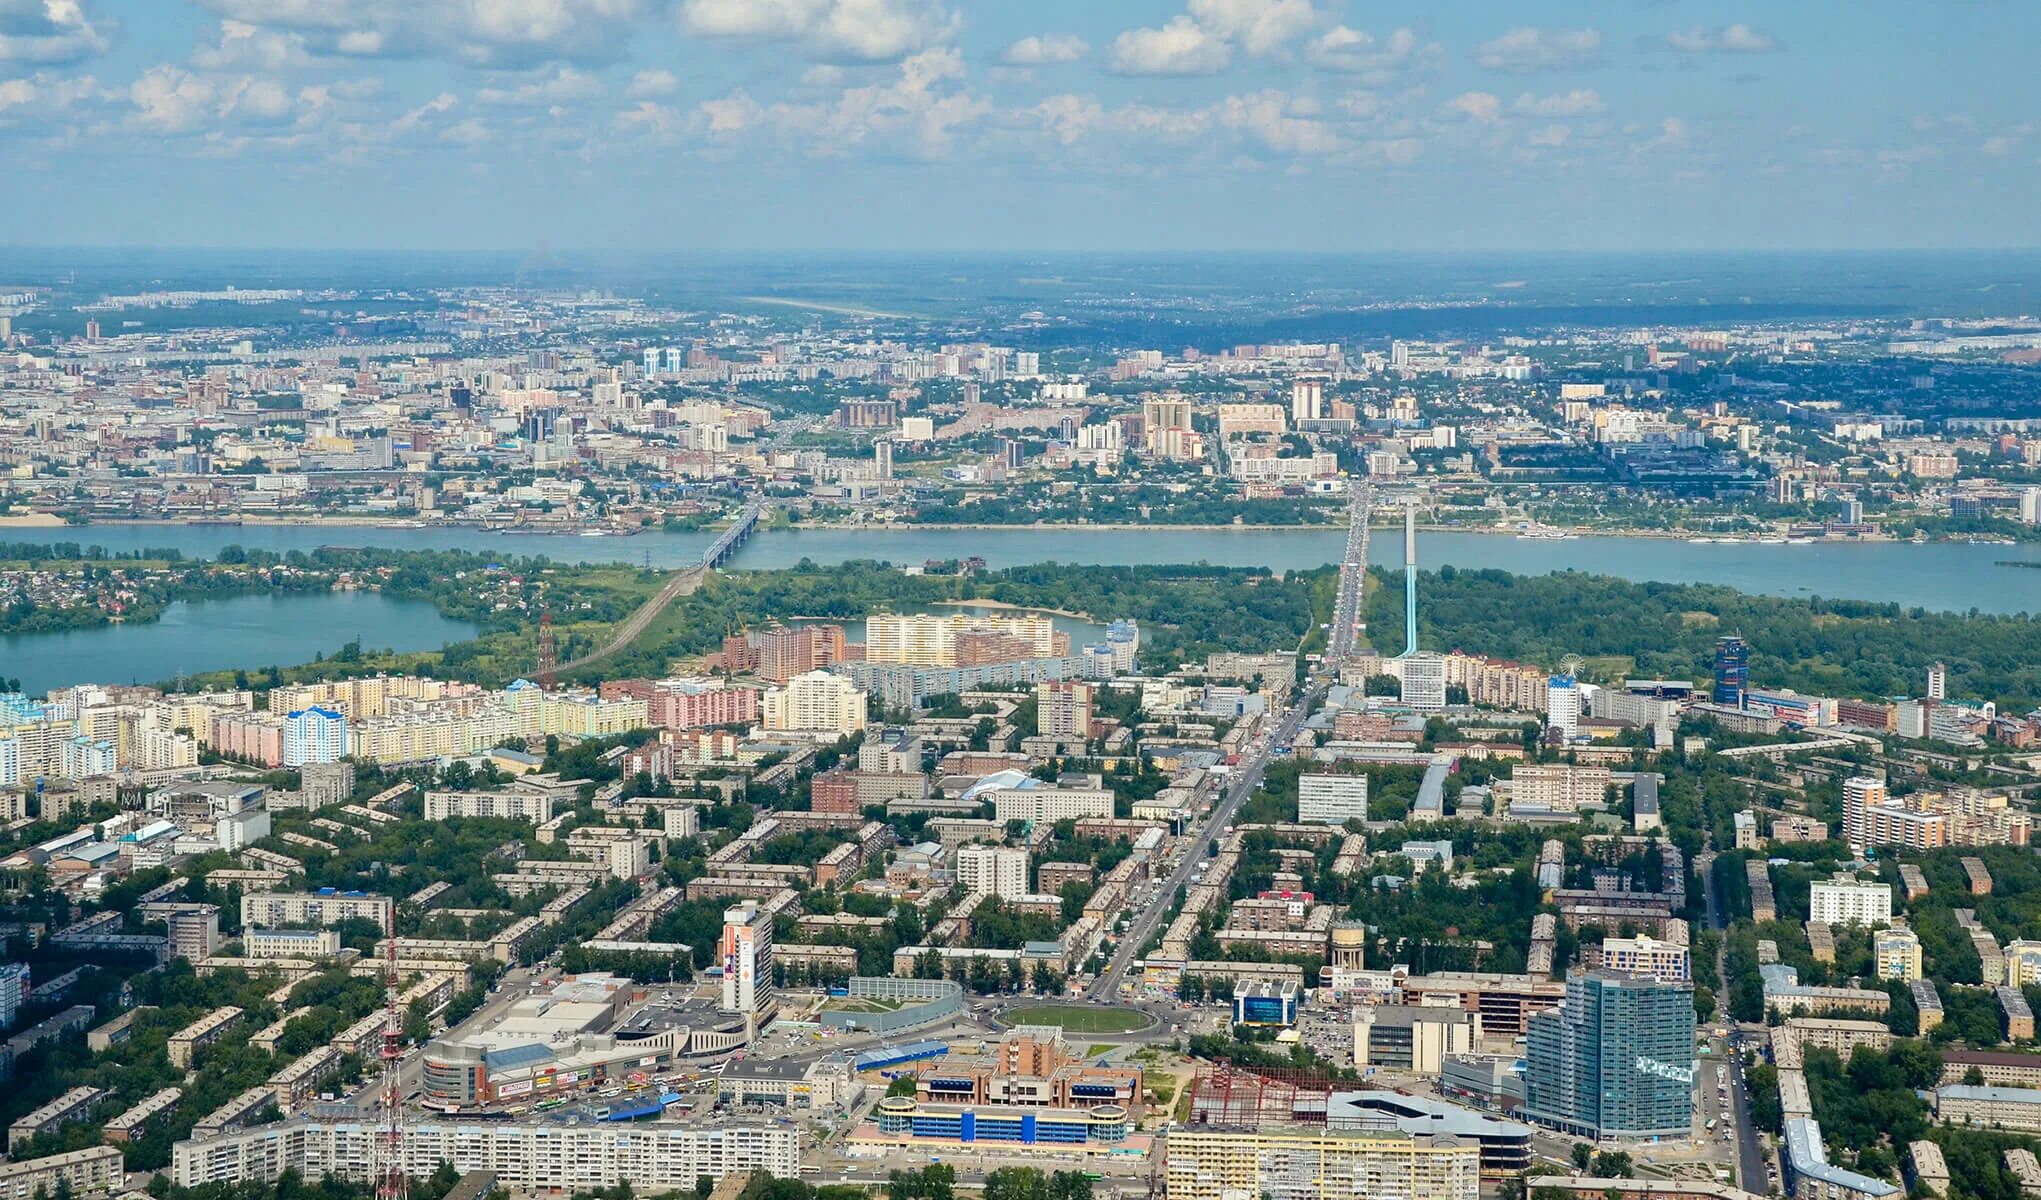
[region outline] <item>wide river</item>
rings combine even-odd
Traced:
[[[2041,544],[1893,543],[1780,545],[1696,544],[1676,539],[1597,537],[1542,541],[1479,533],[1435,532],[1418,535],[1421,570],[1446,565],[1534,574],[1571,569],[1643,581],[1708,582],[1764,594],[1864,599],[1952,611],[2020,612],[2041,610],[2041,570],[2001,566],[2001,560],[2041,563]],[[1291,530],[1147,530],[1020,527],[1009,529],[775,530],[762,533],[740,549],[732,565],[741,568],[782,568],[806,559],[825,564],[855,558],[906,564],[980,555],[992,568],[1052,561],[1103,565],[1207,562],[1288,570],[1334,563],[1343,550],[1343,532]],[[0,542],[75,542],[118,550],[174,546],[190,556],[212,557],[227,544],[284,552],[330,546],[373,546],[546,556],[561,562],[629,562],[669,568],[696,560],[714,533],[647,533],[625,537],[502,534],[471,529],[355,526],[171,526],[101,525],[66,529],[0,529]],[[1400,531],[1381,529],[1372,541],[1373,562],[1394,567],[1401,559]]]
[[[1421,570],[1447,565],[1534,574],[1572,569],[1644,581],[1715,583],[1755,593],[1875,600],[1942,611],[2041,612],[2041,569],[2008,567],[2004,561],[2041,563],[2041,545],[1909,544],[1695,544],[1673,539],[1595,537],[1539,542],[1492,534],[1433,532],[1418,536]],[[160,622],[78,632],[0,638],[0,676],[18,677],[33,691],[80,681],[158,681],[189,671],[299,663],[359,636],[369,648],[425,649],[470,636],[467,626],[440,618],[428,607],[365,594],[249,598],[174,606]],[[994,568],[1047,561],[1103,565],[1207,562],[1291,570],[1335,562],[1345,540],[1339,531],[1039,529],[1015,529],[778,530],[762,533],[741,549],[731,566],[760,569],[868,558],[906,564],[980,555]],[[75,542],[119,551],[173,547],[192,557],[213,557],[226,545],[284,551],[346,546],[465,550],[508,555],[543,555],[560,562],[632,562],[667,568],[694,561],[715,535],[708,532],[605,537],[500,534],[471,529],[356,526],[101,526],[58,529],[0,529],[0,542]],[[1394,567],[1402,557],[1399,531],[1383,529],[1373,539],[1373,562]]]

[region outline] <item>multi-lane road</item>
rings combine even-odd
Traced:
[[[1771,1187],[1766,1151],[1752,1116],[1747,1083],[1741,1062],[1743,1032],[1735,1023],[1728,1023],[1729,1034],[1724,1043],[1725,1062],[1716,1067],[1727,1074],[1729,1107],[1722,1117],[1733,1121],[1737,1177],[1744,1190],[1761,1196]],[[1694,867],[1702,881],[1708,927],[1719,934],[1725,930],[1727,922],[1715,888],[1712,868],[1716,853],[1711,841],[1695,858]],[[1717,979],[1726,980],[1726,936],[1718,939],[1714,968]],[[1724,990],[1718,998],[1719,1005],[1726,1009],[1729,994]]]
[[[1231,823],[1242,802],[1260,783],[1276,746],[1288,744],[1301,724],[1323,694],[1324,686],[1315,681],[1293,699],[1272,728],[1264,731],[1237,764],[1225,793],[1196,832],[1164,887],[1154,892],[1155,898],[1138,911],[1107,966],[1089,992],[1094,1000],[1108,1002],[1116,998],[1130,966],[1174,907],[1175,898],[1193,871],[1210,853],[1209,847]]]
[[[1351,508],[1348,537],[1328,640],[1327,665],[1337,665],[1353,652],[1359,633],[1369,549],[1369,520],[1373,505],[1372,485],[1355,481],[1356,494]]]
[[[1235,767],[1223,795],[1194,834],[1164,886],[1154,891],[1154,899],[1139,909],[1109,963],[1090,989],[1090,999],[1101,1002],[1115,1002],[1131,965],[1174,908],[1176,897],[1196,868],[1210,855],[1210,848],[1232,822],[1241,804],[1261,783],[1271,758],[1293,741],[1298,728],[1322,699],[1327,685],[1322,673],[1295,695],[1291,704],[1252,742]],[[1329,635],[1325,667],[1332,671],[1355,647],[1368,559],[1368,519],[1373,499],[1371,487],[1356,480],[1357,493],[1351,510],[1348,543],[1342,566]]]

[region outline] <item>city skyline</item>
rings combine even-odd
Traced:
[[[0,0],[0,134],[17,169],[0,186],[12,245],[840,250],[1315,250],[1977,248],[2031,244],[2020,201],[2037,183],[2033,91],[2015,58],[2041,15],[1981,4],[1974,22],[1888,4],[1779,10],[1740,4],[1367,6],[1306,0],[1141,0],[1101,10],[1063,0],[1021,7],[938,0],[544,0],[409,7],[372,0],[317,5],[246,0]]]

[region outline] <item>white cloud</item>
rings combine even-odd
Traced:
[[[203,78],[166,64],[151,68],[132,84],[128,95],[136,110],[136,119],[145,126],[167,132],[181,132],[193,127],[211,109],[215,98],[211,87]]]
[[[1672,49],[1687,53],[1763,53],[1776,49],[1776,41],[1770,36],[1742,23],[1735,23],[1716,29],[1697,26],[1670,34],[1666,41]]]
[[[271,30],[298,33],[312,53],[347,56],[419,55],[447,57],[475,65],[498,67],[561,61],[611,61],[628,47],[627,26],[665,6],[665,0],[437,0],[431,3],[399,0],[197,0],[200,4],[228,19]]]
[[[1486,69],[1516,73],[1558,69],[1580,65],[1592,59],[1601,46],[1601,35],[1593,29],[1547,31],[1531,27],[1518,27],[1477,47],[1475,57],[1478,64]]]
[[[650,100],[641,100],[634,107],[619,112],[613,122],[620,131],[650,136],[664,140],[674,140],[686,133],[690,123],[687,117],[673,108]]]
[[[1359,120],[1374,120],[1384,113],[1385,107],[1381,97],[1373,91],[1355,90],[1344,93],[1338,101],[1338,108],[1349,116]]]
[[[1549,118],[1573,116],[1603,111],[1603,102],[1595,89],[1577,89],[1567,92],[1540,97],[1528,91],[1519,95],[1514,104],[1515,111],[1524,115]]]
[[[1271,89],[1247,95],[1227,97],[1216,106],[1217,119],[1223,127],[1244,133],[1267,149],[1281,155],[1316,156],[1334,153],[1343,147],[1342,140],[1331,126],[1316,117],[1309,106],[1283,92]]]
[[[1485,124],[1497,122],[1500,115],[1501,103],[1498,97],[1490,93],[1471,90],[1455,98],[1445,106],[1449,111],[1458,113],[1474,121]]]
[[[2004,158],[2010,154],[2016,143],[2016,139],[2003,135],[1997,135],[1985,139],[1980,146],[1980,151],[1985,155],[1996,158]]]
[[[1116,37],[1109,50],[1108,65],[1114,72],[1127,75],[1209,75],[1224,70],[1231,60],[1231,46],[1188,16],[1178,15],[1161,28],[1141,28],[1124,31]]]
[[[593,76],[562,66],[549,76],[543,76],[514,88],[485,87],[477,93],[477,99],[486,104],[520,106],[548,106],[586,100],[602,94],[604,85]]]
[[[429,123],[435,117],[450,111],[458,106],[458,99],[450,93],[441,93],[432,99],[404,113],[390,123],[387,130],[390,135],[397,136],[408,134]]]
[[[1066,145],[1077,142],[1104,119],[1104,109],[1094,100],[1069,94],[1050,96],[1033,107],[1029,112],[1057,142]]]
[[[91,18],[81,0],[0,0],[0,62],[70,64],[105,51],[111,46],[110,30]]]
[[[1014,66],[1034,66],[1069,63],[1081,60],[1090,54],[1091,46],[1078,35],[1053,33],[1044,35],[1024,37],[1008,45],[999,56],[1001,63]]]
[[[726,97],[703,102],[699,109],[706,119],[709,133],[721,135],[740,133],[759,124],[766,111],[740,89]]]
[[[295,34],[269,31],[245,22],[229,19],[221,21],[216,43],[199,46],[192,55],[192,64],[200,69],[216,71],[239,70],[280,71],[304,66],[310,59],[302,38]]]
[[[762,106],[741,90],[697,106],[708,132],[726,138],[766,129],[805,144],[812,153],[827,156],[842,155],[855,148],[875,147],[925,158],[942,158],[951,150],[955,133],[990,114],[992,104],[960,84],[967,74],[962,55],[953,48],[940,47],[908,56],[899,65],[899,77],[886,82],[848,89],[832,100],[807,104],[785,103]]]
[[[107,99],[93,76],[64,77],[38,72],[32,76],[0,80],[0,129],[15,129],[47,132],[45,123],[67,116],[87,102]]]
[[[958,20],[937,0],[685,0],[680,11],[684,28],[699,36],[801,42],[814,57],[872,62],[892,61],[940,43],[958,29]]]
[[[483,121],[474,117],[468,117],[447,127],[438,137],[441,142],[473,147],[487,142],[493,137],[493,133]]]
[[[1414,62],[1421,52],[1418,36],[1408,28],[1398,28],[1382,40],[1367,32],[1338,24],[1307,44],[1304,54],[1306,62],[1323,70],[1370,76],[1380,82],[1386,82],[1391,72]]]
[[[635,99],[671,94],[679,88],[679,79],[672,73],[663,69],[639,70],[633,77],[628,87],[628,94]]]
[[[1570,139],[1570,127],[1564,124],[1553,124],[1532,132],[1527,139],[1531,146],[1543,148],[1556,148],[1564,145]]]
[[[1188,0],[1188,13],[1200,26],[1221,38],[1236,43],[1250,55],[1261,56],[1277,51],[1315,26],[1320,18],[1309,0]]]
[[[294,94],[277,80],[260,76],[195,73],[170,64],[160,64],[144,72],[130,87],[127,95],[133,107],[132,119],[142,128],[161,133],[187,133],[204,128],[214,134],[229,121],[261,125],[282,123],[291,117],[300,103],[323,104],[325,94],[310,89]]]
[[[831,87],[841,85],[845,77],[845,70],[837,65],[823,63],[812,65],[803,72],[800,78],[802,84],[813,87]]]

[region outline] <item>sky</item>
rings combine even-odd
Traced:
[[[2026,0],[1732,0],[1429,0],[0,0],[0,246],[857,251],[1362,251],[2032,248],[2041,164],[2041,78],[2028,57],[2041,38],[2041,6]]]

